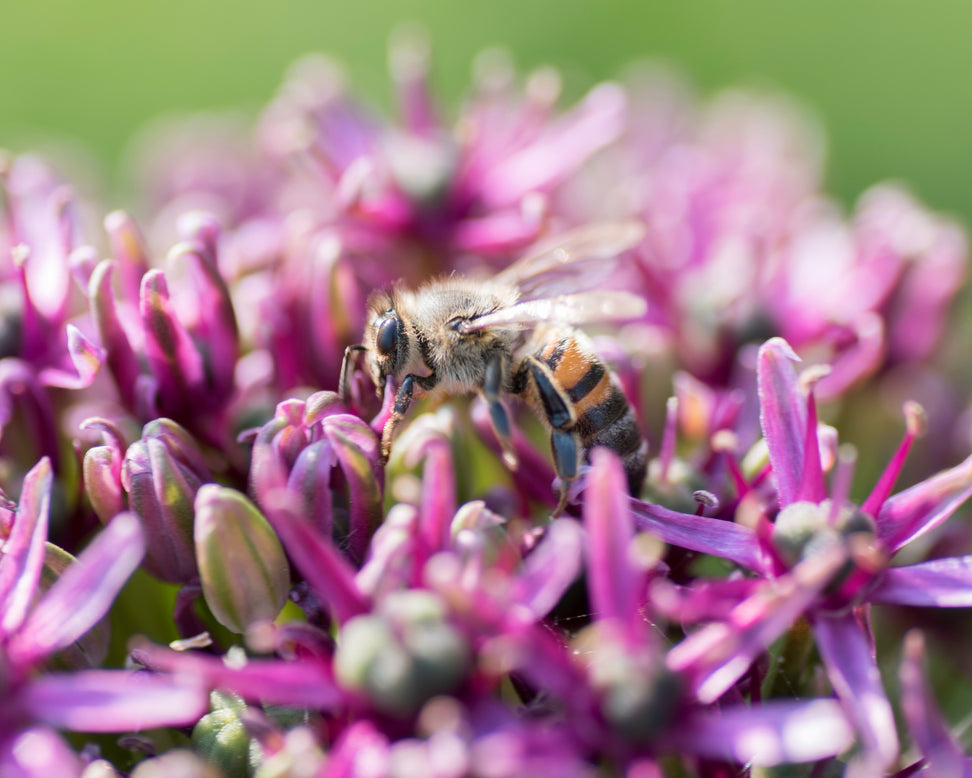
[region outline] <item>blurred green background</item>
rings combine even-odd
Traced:
[[[676,63],[705,93],[727,84],[755,81],[779,86],[803,99],[819,113],[829,134],[829,189],[849,203],[867,185],[886,177],[904,178],[932,205],[972,219],[972,188],[967,184],[972,105],[960,83],[972,69],[972,48],[967,41],[972,22],[972,4],[964,0],[878,0],[790,2],[783,0],[713,0],[585,3],[566,0],[493,0],[479,4],[453,0],[329,2],[320,0],[165,2],[34,0],[29,3],[3,2],[4,43],[0,46],[0,144],[17,149],[70,138],[91,151],[98,165],[116,173],[126,143],[143,123],[162,112],[238,107],[254,111],[271,96],[289,62],[314,49],[331,52],[345,62],[355,88],[379,105],[389,102],[385,48],[388,34],[401,21],[418,21],[427,28],[434,46],[437,85],[444,96],[455,100],[468,82],[472,57],[482,46],[507,45],[523,69],[548,62],[561,66],[576,91],[597,79],[613,77],[627,62],[650,55]]]

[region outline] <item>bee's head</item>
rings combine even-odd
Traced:
[[[397,295],[380,292],[372,295],[368,303],[368,316],[364,338],[364,344],[367,349],[366,361],[369,373],[379,393],[383,392],[387,376],[398,377],[409,363],[410,339],[407,327],[399,311],[396,302]]]

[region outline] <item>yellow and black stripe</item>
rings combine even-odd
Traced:
[[[593,353],[580,345],[574,335],[568,334],[551,343],[546,344],[533,355],[550,369],[552,378],[564,396],[568,399],[573,423],[572,429],[579,438],[586,459],[591,448],[604,445],[622,457],[631,493],[639,494],[644,481],[647,462],[647,445],[638,426],[637,419],[615,377]],[[550,418],[552,410],[540,402],[552,426],[562,428],[562,420]]]

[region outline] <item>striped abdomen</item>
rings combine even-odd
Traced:
[[[565,426],[556,418],[558,406],[544,401],[543,390],[535,379],[524,394],[526,398],[551,426],[573,432],[578,440],[585,462],[593,446],[604,446],[614,451],[622,458],[630,492],[637,497],[645,480],[648,448],[632,409],[619,385],[617,377],[599,360],[587,338],[578,331],[561,329],[553,338],[540,342],[535,339],[525,352],[534,358],[534,364],[543,370],[540,381],[549,380],[553,388],[564,401],[571,418]]]

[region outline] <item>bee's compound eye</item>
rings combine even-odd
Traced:
[[[400,327],[398,318],[386,318],[379,327],[376,340],[376,348],[379,354],[384,357],[389,357],[396,353]]]

